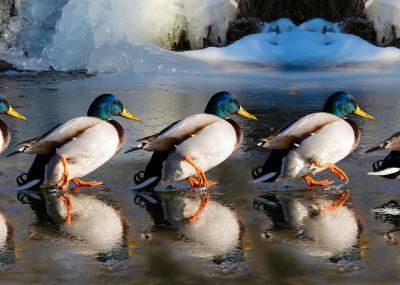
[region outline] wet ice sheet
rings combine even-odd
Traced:
[[[128,191],[134,173],[142,169],[149,158],[149,153],[118,154],[106,165],[90,175],[87,179],[102,180],[106,185],[98,189],[83,189],[81,195],[84,201],[97,200],[92,206],[99,205],[116,215],[109,215],[115,222],[117,233],[123,224],[122,238],[110,239],[117,246],[110,251],[109,242],[101,242],[106,232],[100,232],[97,238],[90,239],[73,231],[66,231],[57,224],[40,221],[31,205],[19,203],[14,190],[16,176],[27,170],[33,158],[27,155],[0,158],[1,188],[0,208],[4,210],[13,226],[11,257],[15,252],[16,260],[6,265],[2,277],[3,283],[48,283],[56,281],[61,284],[85,281],[90,284],[146,283],[159,281],[205,283],[217,280],[221,284],[250,282],[260,284],[299,280],[305,283],[330,284],[347,283],[392,284],[397,282],[400,248],[394,243],[388,242],[386,235],[396,239],[392,224],[376,218],[372,210],[398,197],[398,182],[365,175],[374,161],[383,157],[385,153],[364,154],[365,150],[395,132],[400,124],[397,114],[400,107],[398,100],[399,83],[397,74],[337,72],[300,72],[270,70],[266,73],[235,74],[208,76],[198,75],[118,76],[86,78],[80,75],[61,74],[21,75],[0,78],[2,89],[16,108],[28,117],[29,121],[25,122],[4,118],[12,130],[12,147],[16,142],[36,136],[60,122],[84,114],[91,101],[100,93],[111,92],[121,98],[127,108],[139,116],[144,122],[139,124],[117,119],[126,128],[127,140],[123,150],[128,149],[136,139],[158,131],[167,124],[190,114],[202,111],[210,95],[215,92],[226,89],[234,93],[248,110],[259,118],[257,123],[235,118],[245,129],[244,143],[233,157],[208,174],[211,179],[219,181],[221,185],[210,190],[212,206],[216,220],[221,210],[226,218],[223,226],[231,228],[230,235],[220,234],[221,240],[213,239],[221,226],[207,226],[198,232],[192,231],[181,217],[183,209],[196,206],[200,198],[194,193],[171,190],[159,199],[164,202],[149,209],[134,200],[135,194]],[[248,184],[251,169],[262,163],[268,153],[255,147],[258,138],[307,113],[320,110],[326,97],[335,90],[350,90],[363,108],[376,117],[376,121],[358,121],[362,131],[362,139],[359,149],[339,165],[350,176],[350,183],[341,189],[331,189],[326,192],[306,190],[304,182],[299,180],[274,184]],[[318,205],[319,201],[335,199],[339,190],[349,190],[352,196],[342,214],[347,225],[341,246],[332,245],[330,230],[337,233],[337,226],[303,214],[303,224],[289,224],[283,220],[281,229],[276,228],[264,211],[254,209],[254,202],[267,195],[277,198],[283,204],[298,203],[300,208],[309,209]],[[87,219],[95,228],[98,215],[89,211]],[[321,235],[321,222],[326,228],[327,236]],[[320,178],[332,178],[331,174],[323,173]],[[282,214],[278,212],[273,219],[282,219]],[[106,244],[107,251],[100,250]],[[178,185],[182,190],[184,183]]]

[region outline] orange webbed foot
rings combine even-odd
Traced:
[[[348,182],[349,181],[348,177],[345,172],[338,167],[332,163],[322,163],[318,161],[314,162],[314,165],[318,167],[325,167],[330,169],[332,173],[336,174],[336,175],[339,179],[340,180],[344,182]]]
[[[79,187],[95,187],[103,185],[103,183],[99,181],[84,181],[78,178],[73,178],[72,180],[78,188]]]
[[[310,187],[311,188],[315,186],[328,186],[333,184],[334,182],[335,181],[326,180],[318,181],[314,180],[311,176],[305,175],[307,176],[303,176],[303,180],[304,178],[307,183],[309,188]]]
[[[335,210],[341,206],[346,202],[349,197],[350,193],[348,191],[344,191],[346,192],[341,193],[338,199],[333,202],[330,206],[321,208],[319,211],[319,214],[322,215]]]
[[[196,171],[199,181],[191,177],[186,180],[192,185],[192,189],[195,184],[195,188],[200,187],[208,188],[208,187],[216,185],[217,183],[213,181],[209,181],[206,177],[204,172],[192,159],[189,155],[187,155],[182,159],[191,165]]]
[[[192,189],[196,189],[196,188],[200,187],[200,181],[199,181],[193,177],[189,177],[185,179],[187,180],[186,181],[191,185]]]

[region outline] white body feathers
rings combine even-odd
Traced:
[[[234,152],[237,139],[235,129],[230,123],[222,119],[220,119],[207,126],[175,147],[175,148],[164,162],[162,174],[162,181],[167,182],[177,181],[196,174],[196,172],[192,165],[183,160],[184,156],[189,155],[197,165],[205,172],[213,168],[221,163],[229,157]]]

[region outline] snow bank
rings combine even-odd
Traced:
[[[26,6],[22,22],[9,23],[12,29],[20,31],[18,38],[14,40],[27,48],[27,53],[15,45],[0,56],[22,69],[37,70],[52,68],[63,71],[76,70],[86,70],[90,72],[187,73],[218,71],[215,65],[222,62],[225,69],[229,64],[230,72],[236,68],[228,63],[239,62],[241,66],[251,66],[255,63],[268,66],[318,67],[356,63],[375,62],[393,63],[400,60],[400,50],[395,48],[383,48],[377,47],[354,35],[341,33],[337,24],[320,19],[314,19],[297,26],[288,19],[281,19],[275,22],[265,24],[261,33],[247,36],[228,46],[219,48],[209,48],[184,52],[172,52],[160,47],[166,41],[171,40],[169,31],[186,24],[189,39],[194,46],[200,43],[209,31],[208,26],[212,25],[214,31],[222,41],[227,28],[228,20],[236,11],[235,0],[131,0],[53,0],[43,0],[46,4],[33,4],[41,1],[21,0]],[[41,12],[47,4],[50,11]],[[374,0],[369,9],[378,3]],[[53,30],[50,23],[57,23]]]
[[[269,64],[281,66],[294,66],[298,67],[335,65],[358,62],[365,62],[378,61],[391,62],[400,60],[400,50],[395,48],[381,48],[373,45],[354,35],[337,32],[338,30],[337,25],[333,24],[321,19],[315,19],[304,23],[298,27],[289,24],[287,18],[268,25],[264,27],[264,33],[249,35],[226,47],[220,48],[209,48],[201,50],[184,52],[184,55],[188,57],[212,62],[221,61],[228,61],[251,62]]]
[[[365,5],[366,6],[367,16],[374,22],[375,28],[377,32],[378,41],[382,44],[386,43],[391,42],[396,38],[400,38],[400,0],[368,0]]]

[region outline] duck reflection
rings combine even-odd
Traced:
[[[128,225],[121,215],[120,212],[108,203],[90,195],[69,195],[74,205],[72,212],[72,224],[65,224],[66,206],[62,199],[59,199],[59,190],[48,190],[40,192],[26,191],[19,193],[18,198],[22,203],[29,203],[37,217],[39,226],[44,226],[48,229],[54,229],[61,234],[63,238],[68,237],[74,240],[74,249],[80,252],[90,254],[96,254],[99,260],[103,261],[118,260],[122,260],[128,258],[128,241],[127,237],[128,229]]]
[[[183,245],[187,252],[192,255],[201,257],[210,258],[216,263],[237,262],[243,260],[242,239],[243,228],[239,220],[238,214],[230,208],[210,198],[208,193],[201,194],[197,193],[177,192],[137,192],[134,198],[135,204],[145,208],[154,222],[154,226],[145,234],[155,233],[160,230],[169,230],[176,234],[179,246]]]
[[[400,244],[400,203],[395,200],[391,200],[381,206],[374,209],[375,217],[376,219],[385,223],[389,225],[390,229],[386,231],[384,235],[386,239],[390,242],[394,244]]]
[[[357,216],[354,211],[345,205],[339,207],[332,211],[321,211],[321,209],[327,209],[337,198],[338,194],[320,194],[316,192],[312,193],[307,192],[273,193],[257,197],[254,201],[254,208],[265,213],[268,217],[268,221],[265,236],[268,240],[275,241],[291,242],[301,246],[302,250],[309,255],[329,258],[333,262],[338,262],[344,260],[350,260],[359,259],[360,253],[358,247],[361,230],[361,225]]]
[[[1,210],[0,211],[0,270],[4,270],[6,269],[8,265],[13,264],[15,261],[16,256],[15,251],[15,247],[12,238],[12,228],[5,213]]]

